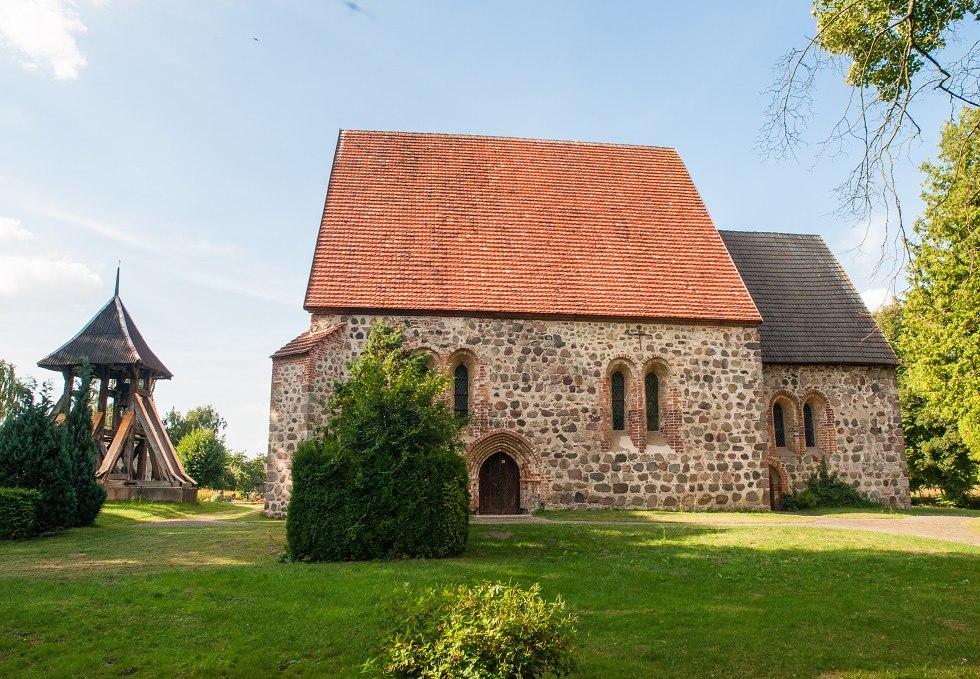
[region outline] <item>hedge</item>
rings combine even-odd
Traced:
[[[41,493],[35,489],[17,488],[6,488],[0,487],[0,540],[12,540],[32,538],[38,535],[38,512],[43,500]]]
[[[313,439],[301,445],[293,458],[291,495],[286,523],[289,557],[298,561],[337,561],[404,558],[435,558],[458,555],[464,551],[468,532],[468,475],[464,460],[454,452],[442,451],[410,455],[399,458],[388,455],[360,456],[341,452],[333,440]]]

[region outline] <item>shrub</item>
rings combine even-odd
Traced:
[[[75,525],[77,518],[77,503],[71,461],[69,457],[66,428],[56,425],[50,414],[51,406],[47,393],[43,391],[39,399],[30,393],[24,394],[17,413],[4,421],[0,428],[0,486],[37,489],[44,499],[38,509],[37,532],[43,533]]]
[[[837,472],[830,473],[824,460],[819,470],[809,475],[806,484],[806,489],[797,494],[789,494],[783,497],[783,509],[790,511],[820,507],[878,507],[879,504],[867,498],[850,485],[839,478]]]
[[[227,482],[228,453],[225,447],[213,430],[201,427],[192,431],[181,439],[176,449],[177,454],[186,471],[197,483],[201,488],[224,489]]]
[[[91,373],[84,367],[80,386],[71,409],[65,421],[65,440],[72,469],[72,480],[76,498],[76,516],[72,526],[88,526],[92,524],[99,513],[107,497],[106,489],[98,483],[95,477],[95,464],[98,453],[98,445],[92,432],[92,412],[88,397]]]
[[[328,404],[326,427],[299,448],[293,458],[291,499],[287,513],[287,540],[289,557],[303,561],[380,559],[407,557],[444,557],[462,553],[466,543],[468,522],[468,473],[460,453],[462,424],[442,397],[448,385],[446,378],[427,371],[424,356],[409,356],[401,351],[400,331],[379,322],[372,329],[363,355],[350,366],[351,379],[335,384],[333,400]]]
[[[428,591],[413,601],[399,604],[388,618],[393,621],[385,631],[380,655],[366,664],[365,669],[384,676],[399,677],[476,677],[492,679],[533,678],[545,675],[564,676],[574,671],[576,664],[573,652],[576,616],[564,614],[564,604],[560,598],[550,604],[542,600],[538,583],[526,591],[511,585],[485,583],[472,587],[465,586]]]
[[[291,559],[305,561],[338,561],[412,557],[435,558],[457,555],[464,551],[468,529],[467,471],[464,460],[454,452],[439,451],[400,458],[377,456],[365,459],[341,450],[334,440],[314,439],[301,444],[293,459],[292,476],[293,487],[286,523],[288,548]]]
[[[43,499],[41,493],[34,489],[16,488],[0,488],[0,540],[25,539],[36,536],[38,532],[38,513]]]

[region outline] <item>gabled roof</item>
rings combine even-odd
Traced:
[[[273,359],[305,355],[309,353],[320,341],[330,336],[341,328],[341,325],[333,325],[323,330],[314,332],[308,330],[292,340],[275,352],[271,357]]]
[[[75,337],[47,357],[38,362],[39,367],[57,371],[82,364],[83,357],[92,365],[125,365],[138,364],[150,369],[158,378],[170,379],[173,375],[148,346],[119,297],[117,293],[89,322]]]
[[[819,236],[760,232],[720,231],[721,235],[763,318],[760,330],[763,363],[821,364],[898,365],[897,358],[841,266]]]
[[[361,131],[340,132],[304,306],[309,311],[395,310],[412,312],[696,320],[756,324],[761,318],[676,150],[665,148],[474,136]]]

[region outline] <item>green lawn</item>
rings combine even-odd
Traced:
[[[561,595],[580,617],[581,677],[980,677],[980,549],[918,538],[796,527],[682,523],[473,525],[466,555],[450,560],[314,565],[276,563],[275,555],[285,542],[283,522],[258,520],[257,508],[206,503],[189,509],[197,517],[220,515],[237,520],[223,526],[147,524],[180,516],[181,507],[145,504],[108,505],[97,526],[24,543],[0,543],[0,676],[358,676],[358,667],[371,653],[381,600],[407,583],[410,587],[507,579],[525,585],[539,581],[547,598]]]

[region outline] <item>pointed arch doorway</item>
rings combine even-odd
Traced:
[[[503,451],[495,453],[487,458],[480,467],[479,476],[479,514],[517,514],[521,512],[520,505],[520,472],[517,462]]]

